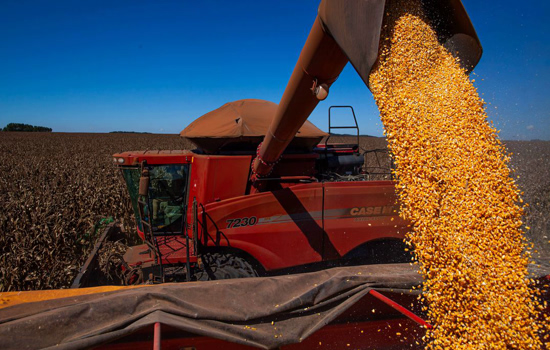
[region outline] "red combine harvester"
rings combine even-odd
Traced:
[[[182,135],[195,143],[200,149],[193,151],[144,151],[115,154],[114,158],[126,181],[138,221],[138,232],[145,244],[131,248],[123,258],[136,276],[128,276],[127,281],[139,281],[138,276],[152,276],[152,282],[222,279],[259,276],[284,272],[306,271],[336,264],[409,262],[410,258],[405,252],[403,239],[407,224],[398,217],[394,187],[392,181],[365,181],[369,176],[361,173],[364,157],[359,151],[359,145],[317,144],[326,134],[308,122],[297,132],[283,155],[275,159],[273,168],[261,177],[251,165],[254,159],[262,159],[256,151],[279,107],[274,103],[258,100],[242,100],[227,104],[199,118],[183,131]],[[358,179],[362,181],[342,181],[342,179]]]
[[[131,196],[143,245],[131,248],[124,258],[126,265],[135,275],[126,278],[128,283],[203,280],[249,277],[349,263],[389,263],[410,261],[402,243],[407,224],[398,217],[394,184],[390,181],[368,181],[359,175],[363,160],[358,145],[339,145],[328,143],[315,147],[325,134],[310,124],[303,125],[319,101],[326,98],[330,87],[348,62],[352,63],[366,84],[377,57],[380,31],[383,20],[385,1],[322,1],[316,19],[279,105],[259,100],[242,100],[227,104],[193,122],[180,134],[198,145],[197,151],[145,151],[114,154],[114,160],[121,170]],[[426,1],[427,14],[437,17],[435,28],[445,45],[458,56],[466,69],[471,70],[480,59],[482,48],[460,0],[446,1]],[[347,176],[357,175],[352,181],[333,181]]]

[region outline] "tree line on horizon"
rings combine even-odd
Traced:
[[[7,126],[2,129],[2,131],[13,132],[11,131],[30,132],[52,132],[52,128],[45,127],[41,126],[35,126],[27,124],[19,123],[9,123]]]

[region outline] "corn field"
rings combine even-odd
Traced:
[[[133,228],[132,221],[133,217],[127,193],[121,178],[113,164],[111,154],[121,151],[139,149],[179,149],[189,147],[182,138],[172,135],[103,134],[12,133],[2,132],[0,136],[0,201],[2,209],[0,213],[0,291],[46,289],[68,287],[85,261],[94,243],[94,226],[102,218],[111,216],[121,221],[129,232]]]
[[[122,222],[130,236],[135,232],[134,218],[125,186],[112,161],[112,154],[123,151],[151,149],[180,149],[193,148],[191,144],[176,135],[120,134],[0,133],[0,291],[30,290],[64,288],[69,286],[87,257],[95,241],[94,227],[99,220],[106,217],[112,217]],[[531,226],[530,237],[544,251],[548,251],[548,232],[550,197],[550,141],[523,142],[515,141],[507,143],[509,150],[514,153],[512,164],[516,169],[519,185],[525,192],[524,198],[529,204],[527,224]],[[384,138],[361,137],[361,149],[373,149],[387,147]],[[330,140],[336,142],[353,142],[353,138],[339,136]]]

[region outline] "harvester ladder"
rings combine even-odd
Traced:
[[[188,217],[187,212],[188,210],[187,197],[184,202],[182,210],[181,225],[181,229],[177,231],[159,231],[155,232],[152,228],[152,224],[148,226],[152,237],[155,243],[158,250],[159,258],[159,264],[161,268],[162,278],[164,283],[165,275],[165,271],[159,246],[158,241],[159,237],[177,236],[185,239],[186,261],[186,282],[191,280],[190,252],[191,246],[189,235],[188,223],[187,221]]]
[[[186,247],[186,280],[188,283],[191,279],[190,254],[190,244],[187,221],[187,212],[188,208],[187,201],[185,201],[185,203],[182,218],[182,233],[185,233]]]
[[[145,213],[145,207],[152,208],[151,202],[149,198],[143,200],[140,195],[138,199],[138,205],[140,217],[140,221],[142,225],[145,238],[145,242],[153,252],[154,260],[159,263],[161,274],[162,282],[164,282],[164,272],[161,253],[155,234],[153,232],[151,221],[151,217],[150,213]]]

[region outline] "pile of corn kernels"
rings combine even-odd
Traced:
[[[529,260],[522,228],[522,206],[519,191],[507,165],[509,159],[495,129],[488,123],[483,101],[459,62],[440,44],[434,31],[424,20],[419,0],[388,0],[381,40],[380,58],[370,77],[370,86],[380,110],[386,136],[396,164],[397,189],[401,203],[401,216],[412,222],[412,229],[407,238],[414,249],[424,280],[423,295],[429,308],[428,319],[435,327],[424,336],[428,349],[539,349],[543,346],[539,336],[543,326],[537,321],[541,306],[527,273]]]

